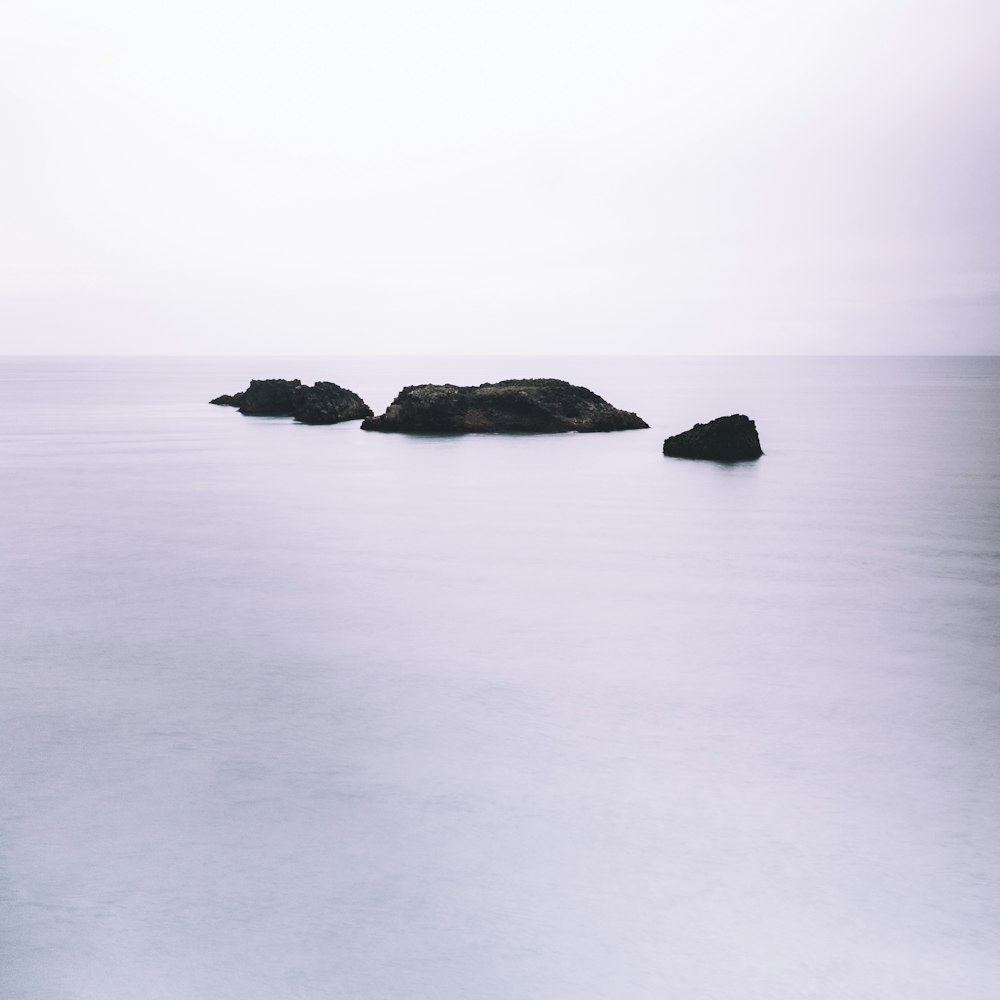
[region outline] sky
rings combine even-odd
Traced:
[[[6,0],[0,17],[0,354],[1000,354],[1000,4],[993,0],[771,0],[656,2],[385,0],[179,0],[155,5],[126,0]]]

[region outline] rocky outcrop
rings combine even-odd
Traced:
[[[244,396],[242,391],[232,395],[223,394],[209,401],[211,404],[238,407],[240,406]]]
[[[248,388],[243,392],[239,410],[242,414],[252,416],[293,416],[295,394],[302,386],[301,380],[266,379],[264,380],[252,380]]]
[[[648,424],[634,413],[618,409],[588,389],[555,379],[522,379],[477,386],[429,385],[408,386],[400,392],[384,414],[367,419],[361,425],[363,430],[405,433],[529,433],[597,432],[647,428]]]
[[[689,430],[665,439],[662,454],[673,457],[731,462],[754,460],[763,455],[754,421],[741,413],[715,419],[705,424],[696,424]]]
[[[372,417],[374,412],[357,394],[331,382],[317,382],[311,387],[304,386],[296,390],[293,398],[294,408],[292,414],[298,421],[309,424],[329,424]]]
[[[357,394],[331,382],[318,382],[313,386],[305,386],[298,379],[252,380],[247,390],[231,395],[223,395],[211,400],[212,404],[237,407],[242,414],[252,416],[290,416],[301,422],[311,424],[331,424],[373,416],[373,412]]]

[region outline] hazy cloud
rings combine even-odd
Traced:
[[[994,190],[999,164],[1000,8],[993,2],[701,3],[236,3],[229,0],[184,0],[160,7],[102,0],[81,3],[15,0],[4,8],[0,48],[1,123],[6,151],[0,166],[0,349],[18,352],[406,353],[421,352],[996,352],[1000,347],[1000,219]]]

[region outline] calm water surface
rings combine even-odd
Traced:
[[[882,1000],[992,1000],[1000,994],[998,577],[1000,573],[1000,361],[993,359],[6,359],[0,360],[0,994],[7,1000],[478,1000]],[[646,417],[652,430],[602,435],[415,438],[244,417],[204,401],[259,377],[327,378],[357,390],[380,412],[405,383],[474,382],[532,375],[569,378]],[[731,411],[755,417],[767,456],[755,464],[727,466],[662,458],[662,437]]]

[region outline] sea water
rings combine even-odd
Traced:
[[[997,584],[1000,573],[1000,360],[981,358],[685,358],[5,359],[0,362],[0,995],[7,1000],[665,1000],[992,1000],[1000,994],[1000,769]],[[646,418],[651,430],[589,435],[412,437],[241,416],[206,400],[266,376],[332,380],[357,391],[380,413],[404,384],[565,377]],[[766,456],[754,464],[723,465],[663,458],[663,437],[734,411],[756,419]]]

